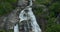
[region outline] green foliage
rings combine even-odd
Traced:
[[[15,30],[11,29],[10,28],[9,32],[13,32]]]
[[[48,21],[48,22],[46,26],[46,32],[60,32],[60,24],[57,24],[55,20],[57,19],[55,18],[50,18]]]
[[[55,14],[52,10],[49,14],[49,15],[51,18],[56,16],[55,15]]]
[[[39,4],[46,4],[46,5],[50,3],[51,3],[52,0],[36,0],[36,3]]]
[[[14,30],[13,29],[9,29],[9,32],[13,32]],[[6,30],[0,30],[0,32],[6,32]]]
[[[58,2],[56,2],[52,4],[49,8],[50,11],[60,12],[60,3]]]
[[[59,2],[57,2],[53,3],[53,4],[49,6],[49,10],[50,14],[49,12],[49,17],[46,27],[46,32],[60,32],[60,24],[57,24],[56,21],[57,18],[54,16],[57,16],[56,13],[60,13],[60,6]]]
[[[46,16],[44,15],[45,13],[41,7],[39,9],[39,7],[34,10],[37,10],[33,12],[37,15],[37,18],[39,16],[40,17],[42,13],[44,16],[43,19],[45,17],[46,20],[47,18],[47,22],[45,27],[45,29],[46,27],[45,32],[60,32],[60,24],[58,24],[56,23],[57,19],[57,16],[58,14],[56,13],[60,13],[60,0],[36,0],[36,4],[41,4],[39,5],[44,4],[42,5],[47,4],[45,5],[50,4],[47,8],[48,8],[49,14],[50,15]],[[52,3],[52,1],[53,1],[53,2]],[[55,2],[54,3],[54,1],[55,1]],[[56,15],[56,14],[57,14],[57,15]]]
[[[5,30],[0,30],[0,32],[5,32]]]
[[[10,3],[6,2],[3,3],[3,1],[0,6],[0,15],[2,15],[6,13],[9,13],[12,9],[12,7]]]
[[[7,0],[5,1],[12,3],[14,3],[18,0]]]
[[[15,8],[15,6],[11,4],[13,3],[13,4],[17,2],[17,0],[0,0],[0,16],[4,15],[10,12],[11,11],[13,11],[11,10]]]
[[[43,9],[43,7],[34,7],[33,10],[35,10],[34,13],[37,17],[38,16],[42,13]]]

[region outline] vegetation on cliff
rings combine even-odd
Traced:
[[[39,18],[38,24],[40,22],[41,22],[40,26],[42,26],[42,28],[43,32],[60,32],[60,20],[57,19],[60,19],[59,17],[60,17],[59,13],[60,15],[60,6],[59,2],[60,4],[60,0],[36,0],[35,4],[36,3],[38,6],[39,4],[42,5],[46,6],[47,10],[45,12],[43,7],[43,10],[41,5],[41,7],[36,6],[39,8],[34,7],[36,8],[34,12],[35,16],[36,14],[37,20]],[[43,20],[42,21],[40,20],[42,17]],[[46,20],[46,21],[45,22],[45,20]],[[42,24],[42,22],[43,22],[43,23]],[[43,28],[43,26],[44,26],[44,27]]]
[[[15,5],[17,1],[18,0],[0,0],[0,16],[4,15],[10,12],[11,10],[12,12],[12,8],[13,10],[16,6]]]
[[[42,27],[43,32],[60,32],[60,20],[59,20],[60,18],[59,17],[60,17],[60,0],[36,0],[34,4],[37,4],[37,5],[43,5],[43,6],[37,6],[34,8],[34,14],[36,15],[37,20],[41,28]],[[0,16],[7,14],[11,11],[16,7],[15,5],[17,1],[17,0],[0,0]],[[43,7],[43,6],[45,6]],[[46,7],[44,8],[44,7]],[[45,9],[46,8],[46,10]],[[44,27],[43,27],[44,26]]]

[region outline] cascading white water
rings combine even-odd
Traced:
[[[35,16],[32,11],[32,8],[29,8],[29,12],[31,20],[32,30],[35,32],[41,32],[41,30],[38,24],[37,24]]]
[[[17,23],[14,27],[14,32],[19,32],[18,25]]]
[[[36,21],[35,15],[33,14],[32,9],[30,6],[32,6],[32,0],[28,0],[31,2],[29,4],[31,5],[27,6],[26,10],[27,8],[28,12],[29,13],[27,13],[29,17],[28,18],[28,19],[27,18],[27,14],[25,17],[22,15],[26,14],[24,10],[25,10],[25,9],[21,11],[19,18],[20,18],[20,22],[24,20],[28,20],[29,18],[31,21],[30,20],[32,27],[32,32],[41,32],[41,30],[39,26]]]
[[[29,15],[28,19],[27,18],[27,16],[25,17],[22,15],[26,14],[24,10],[21,11],[19,18],[20,18],[20,23],[21,21],[31,19],[32,31],[35,32],[41,32],[41,30],[39,26],[36,21],[36,19],[32,11],[32,8],[30,7],[26,8],[28,9],[28,13],[27,14]]]
[[[19,16],[20,20],[19,22],[25,21],[24,20],[29,20],[30,18],[31,22],[30,20],[32,28],[32,32],[41,32],[41,30],[39,26],[36,21],[35,15],[33,14],[32,9],[30,6],[32,6],[32,0],[30,0],[30,5],[28,6],[20,12]],[[18,24],[17,23],[15,27],[14,25],[14,32],[19,32],[18,28]],[[28,10],[28,12],[24,11],[27,10]],[[28,15],[28,19],[27,18],[27,14]],[[26,14],[26,16],[23,15]],[[28,22],[27,25],[29,24]],[[27,32],[26,28],[25,29]],[[29,27],[29,26],[28,25],[28,27]]]

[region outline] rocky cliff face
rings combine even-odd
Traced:
[[[0,28],[4,28],[6,25],[6,28],[10,27],[9,28],[15,24],[17,21],[18,23],[18,18],[19,20],[17,12],[19,11],[19,9],[15,9],[17,10],[14,10],[9,14],[5,16],[0,17]]]
[[[5,16],[2,16],[1,18],[0,16],[0,28],[1,30],[4,26],[5,18]]]
[[[10,13],[8,15],[2,16],[0,18],[0,29],[4,29],[8,28],[9,29],[13,29],[13,27],[19,20],[19,14],[22,9],[24,9],[24,7],[26,7],[28,2],[24,0],[19,0],[18,3],[18,5],[15,10],[14,10]]]

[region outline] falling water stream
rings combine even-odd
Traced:
[[[30,5],[28,6],[20,12],[19,16],[20,20],[19,22],[26,21],[27,23],[27,28],[28,28],[27,30],[25,25],[25,28],[24,26],[25,32],[29,32],[30,25],[32,27],[31,30],[32,28],[32,32],[41,32],[41,30],[38,24],[37,23],[36,19],[34,13],[33,15],[32,7],[29,6],[32,6],[32,0],[30,0]],[[14,32],[19,32],[18,28],[18,24],[17,23],[14,27]],[[29,23],[30,21],[30,24]]]
[[[17,23],[14,27],[14,32],[19,32],[18,25]]]

